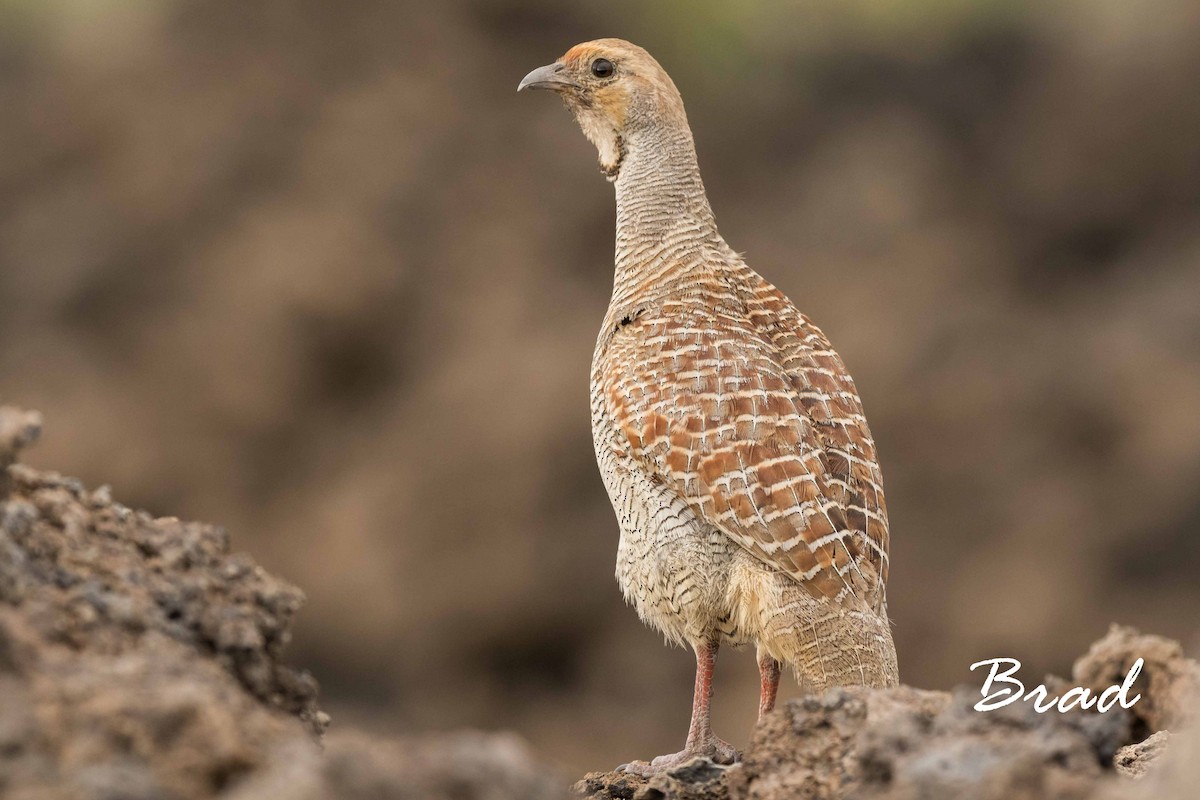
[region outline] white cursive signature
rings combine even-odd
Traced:
[[[970,670],[986,665],[992,665],[981,691],[983,699],[974,705],[975,710],[983,712],[1000,708],[1018,700],[1032,700],[1036,713],[1043,713],[1056,706],[1061,713],[1078,706],[1088,710],[1094,706],[1101,712],[1106,712],[1118,703],[1124,708],[1130,708],[1141,698],[1139,693],[1130,699],[1128,694],[1143,666],[1143,658],[1138,658],[1132,665],[1123,683],[1106,688],[1097,698],[1088,688],[1074,687],[1065,692],[1061,697],[1051,697],[1045,685],[1041,684],[1026,694],[1024,684],[1012,675],[1022,667],[1017,659],[996,658],[979,661],[971,665]],[[1010,665],[1008,669],[1001,671],[1004,665]],[[1001,683],[1000,688],[992,688]]]

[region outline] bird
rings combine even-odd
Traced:
[[[876,448],[852,377],[825,335],[783,293],[747,265],[719,234],[699,170],[694,141],[680,93],[667,73],[647,51],[625,40],[606,38],[575,45],[555,62],[530,71],[517,88],[548,90],[560,96],[597,152],[602,173],[616,188],[614,290],[595,345],[590,396],[594,448],[599,469],[619,524],[616,577],[623,594],[643,621],[697,656],[691,719],[683,751],[621,766],[625,772],[653,776],[703,756],[721,765],[740,758],[736,747],[714,735],[709,714],[717,648],[754,644],[760,673],[759,720],[774,709],[782,667],[789,667],[806,694],[845,684],[885,688],[898,684],[898,668],[885,595],[889,566],[889,525]]]

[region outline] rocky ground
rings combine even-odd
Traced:
[[[0,796],[13,800],[207,798],[548,798],[568,796],[567,781],[510,735],[469,732],[395,740],[333,726],[318,705],[315,679],[281,660],[303,593],[230,550],[229,538],[220,528],[135,512],[113,501],[107,489],[88,490],[77,481],[14,464],[18,452],[40,434],[39,415],[0,407]],[[741,764],[727,768],[700,761],[649,781],[614,773],[591,773],[573,787],[576,795],[605,800],[838,798],[1094,798],[1185,798],[1200,779],[1200,742],[1185,731],[1195,705],[1200,669],[1174,642],[1116,626],[1076,663],[1071,680],[1049,679],[1049,686],[1118,684],[1136,657],[1145,658],[1140,701],[1130,710],[1037,714],[1023,705],[980,715],[971,690],[946,693],[902,687],[885,691],[847,689],[789,702],[756,729]]]
[[[1184,657],[1177,643],[1116,626],[1077,661],[1071,681],[1050,677],[1046,684],[1053,694],[1077,685],[1102,689],[1121,682],[1137,657],[1145,659],[1144,681],[1136,686],[1143,697],[1130,709],[1036,713],[1030,705],[1016,704],[983,714],[973,709],[979,690],[963,688],[952,693],[920,690],[904,686],[889,690],[837,689],[822,695],[792,701],[757,727],[741,764],[728,768],[698,762],[648,781],[616,773],[593,773],[575,786],[578,793],[595,800],[677,798],[681,800],[775,800],[852,797],[879,800],[1037,800],[1041,798],[1194,798],[1197,767],[1186,758],[1199,742],[1189,736],[1179,748],[1180,754],[1160,766],[1172,730],[1187,725],[1195,706],[1200,666]]]
[[[88,491],[77,481],[11,464],[19,449],[35,440],[41,427],[38,415],[0,408],[0,796],[10,800],[86,799],[139,800],[219,798],[547,798],[560,796],[565,781],[535,762],[522,743],[510,736],[464,733],[418,741],[378,739],[347,729],[323,735],[330,719],[317,707],[317,682],[279,659],[304,594],[231,550],[226,532],[214,526],[151,516],[114,503],[106,489]]]

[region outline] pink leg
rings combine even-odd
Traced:
[[[710,711],[710,701],[712,694],[712,683],[717,647],[714,643],[696,647],[697,665],[691,721],[684,749],[678,753],[656,757],[649,763],[638,761],[623,765],[617,770],[644,775],[661,773],[699,757],[710,757],[715,763],[732,764],[740,757],[734,747],[714,735],[711,728]]]
[[[758,660],[760,675],[760,698],[758,720],[761,721],[765,715],[773,710],[775,705],[781,672],[781,663],[769,655],[763,654]]]

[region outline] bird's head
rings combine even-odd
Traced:
[[[571,48],[557,62],[532,70],[520,83],[517,89],[549,89],[559,94],[574,115],[588,139],[597,147],[602,170],[612,180],[617,176],[629,144],[645,133],[688,129],[681,96],[671,79],[654,58],[643,49],[624,40],[610,38],[586,42]]]

